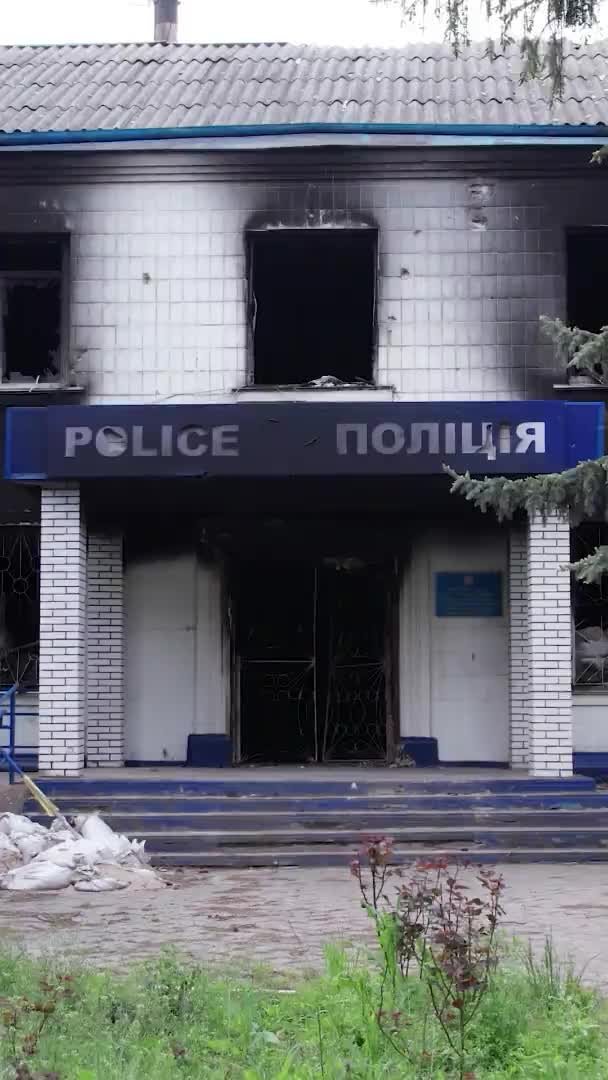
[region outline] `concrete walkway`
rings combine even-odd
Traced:
[[[202,961],[227,964],[232,970],[259,962],[278,970],[291,969],[304,970],[321,965],[323,946],[330,941],[346,941],[358,946],[373,942],[369,920],[359,905],[357,888],[346,867],[337,869],[292,869],[219,871],[179,870],[167,876],[176,886],[157,892],[123,892],[94,895],[68,891],[52,894],[0,893],[0,937],[3,942],[21,944],[34,953],[53,952],[118,969],[134,961],[154,956],[165,945],[172,945]],[[608,866],[600,865],[509,865],[502,868],[506,882],[504,930],[541,948],[547,935],[552,935],[556,950],[590,981],[608,991]]]

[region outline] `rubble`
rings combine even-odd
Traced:
[[[163,888],[165,884],[157,873],[149,867],[144,843],[116,833],[96,814],[80,815],[72,821],[62,816],[55,818],[48,829],[17,814],[7,813],[0,815],[0,890],[29,891],[56,890],[72,887],[79,892],[97,892],[136,888],[140,889]]]

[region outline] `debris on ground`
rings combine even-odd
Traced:
[[[0,816],[0,889],[15,891],[35,891],[64,889],[71,886],[79,892],[97,892],[135,888],[140,889],[163,888],[165,884],[158,874],[149,867],[144,843],[116,833],[96,814],[83,815],[70,819],[60,815],[53,820],[49,828],[14,813],[5,813]]]

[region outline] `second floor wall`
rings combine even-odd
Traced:
[[[608,299],[600,247],[608,219],[605,195],[608,173],[589,163],[591,147],[568,151],[379,150],[324,153],[309,151],[222,155],[191,151],[3,154],[0,158],[0,228],[5,265],[0,265],[5,389],[60,383],[82,386],[89,402],[233,400],[237,391],[252,397],[252,384],[302,384],[332,376],[355,385],[353,393],[385,394],[406,400],[510,399],[551,396],[566,374],[538,333],[541,314],[568,318],[574,309],[597,328],[608,321]],[[38,372],[27,356],[45,354]]]

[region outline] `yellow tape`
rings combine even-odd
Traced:
[[[23,782],[40,806],[43,811],[47,816],[54,817],[60,816],[60,810],[38,787],[30,777],[24,773],[22,773]]]

